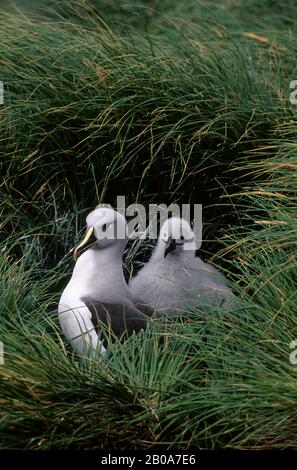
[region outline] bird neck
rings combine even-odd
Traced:
[[[189,253],[189,256],[193,257],[193,251],[195,255],[195,253],[197,249],[196,243],[194,239],[193,241],[189,242],[186,242],[186,245],[187,249],[184,249],[183,252],[185,253]]]
[[[74,268],[71,281],[78,286],[79,290],[83,290],[86,291],[92,289],[96,286],[96,288],[104,289],[105,285],[121,288],[126,285],[122,267],[122,252],[111,247],[101,250],[89,249],[78,258]]]
[[[164,258],[165,247],[165,243],[161,240],[159,240],[158,243],[155,248],[152,255],[152,261],[159,261],[160,259],[169,261],[169,262],[174,260],[178,261],[179,257],[187,258],[191,258],[195,257],[196,248],[196,244],[194,239],[192,242],[187,242],[187,247],[186,251],[184,248],[181,249],[177,247],[176,249],[168,254],[166,258]]]

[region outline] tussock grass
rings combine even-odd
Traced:
[[[29,11],[24,1],[19,12],[1,12],[0,76],[5,88],[5,104],[0,106],[1,208],[1,300],[0,337],[5,349],[5,363],[0,366],[0,447],[5,448],[95,448],[114,445],[118,448],[147,448],[156,444],[171,448],[296,448],[296,366],[289,362],[291,340],[297,339],[296,310],[296,182],[297,156],[295,108],[289,102],[289,84],[296,71],[295,4],[288,1],[284,10],[277,2],[230,2],[214,7],[215,2],[139,2],[128,7],[118,0],[111,2],[41,2]],[[85,214],[99,202],[115,203],[117,194],[126,195],[127,202],[204,203],[204,240],[200,254],[224,270],[239,301],[233,313],[217,308],[206,318],[197,308],[187,322],[153,321],[148,330],[122,344],[112,344],[106,361],[78,360],[66,343],[57,321],[57,301],[73,267],[68,252],[82,232]],[[127,277],[147,258],[149,245],[130,244],[125,259]]]

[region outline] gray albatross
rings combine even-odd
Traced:
[[[58,307],[59,319],[61,327],[65,336],[77,353],[81,355],[102,356],[106,354],[106,346],[98,333],[98,320],[104,323],[106,327],[111,329],[113,334],[119,337],[126,336],[145,328],[147,323],[148,317],[134,304],[123,274],[122,257],[126,243],[126,220],[122,215],[110,208],[99,208],[91,212],[87,218],[87,232],[83,240],[74,250],[74,255],[77,260],[70,280],[62,294]],[[153,312],[146,308],[146,312]]]
[[[129,289],[133,296],[152,306],[158,315],[175,316],[186,316],[188,310],[195,307],[208,313],[210,306],[215,305],[230,309],[235,296],[227,285],[224,275],[213,266],[201,260],[196,254],[196,248],[195,235],[189,223],[182,218],[174,217],[164,222],[161,228],[157,244],[153,251],[150,259],[133,279],[129,282]]]

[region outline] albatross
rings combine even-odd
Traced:
[[[58,310],[60,325],[65,336],[77,353],[81,355],[90,355],[94,357],[106,355],[106,348],[102,339],[98,333],[98,319],[118,337],[130,335],[146,327],[148,316],[141,311],[139,306],[134,305],[133,301],[123,274],[122,258],[126,243],[126,220],[122,215],[110,208],[99,208],[92,211],[87,217],[87,232],[81,243],[75,248],[73,253],[76,261],[71,278],[60,298]]]
[[[214,305],[232,309],[232,299],[234,295],[227,285],[224,275],[210,264],[203,261],[196,254],[196,248],[195,235],[189,223],[182,218],[172,217],[164,222],[160,230],[158,241],[149,260],[134,278],[129,282],[129,289],[133,296],[152,306],[159,315],[174,316],[185,315],[187,310],[196,307],[205,312],[209,311],[209,306]]]

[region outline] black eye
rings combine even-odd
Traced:
[[[184,240],[184,236],[183,235],[179,238],[182,240]]]
[[[105,232],[107,229],[107,224],[104,224],[102,227],[102,232]]]

